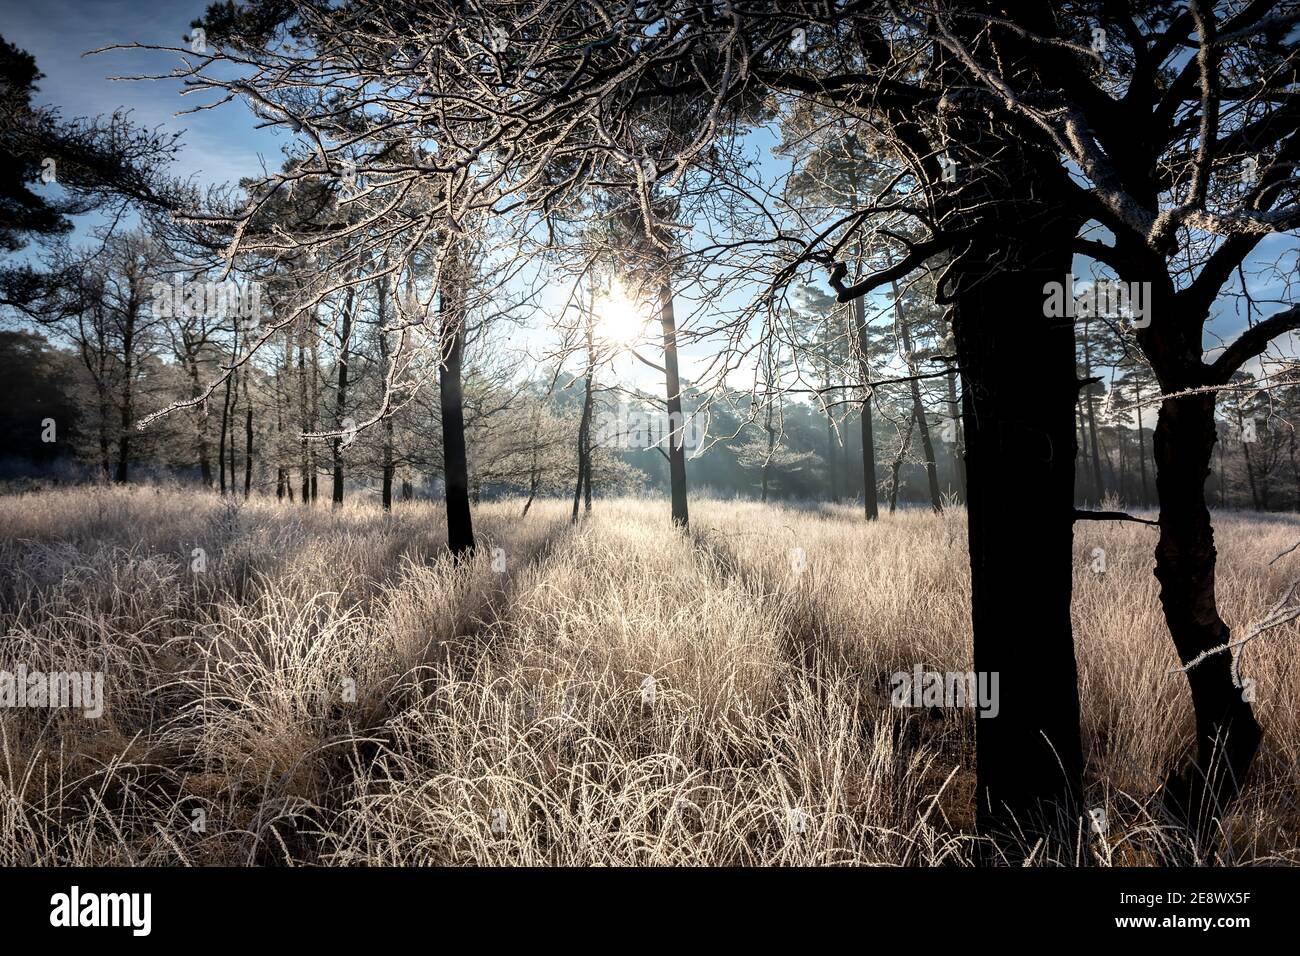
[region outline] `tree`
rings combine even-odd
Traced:
[[[1204,491],[1215,444],[1214,412],[1217,394],[1247,362],[1263,353],[1274,338],[1300,326],[1300,307],[1290,306],[1254,322],[1211,361],[1204,356],[1203,338],[1214,301],[1265,235],[1294,230],[1300,221],[1295,174],[1300,138],[1294,135],[1298,107],[1289,91],[1297,71],[1296,9],[1251,3],[1220,16],[1210,5],[1197,1],[1184,8],[1151,3],[1069,8],[1049,24],[1024,25],[1023,40],[1034,52],[1035,67],[1018,78],[981,71],[972,75],[980,96],[1041,149],[1029,174],[1041,181],[1068,163],[1080,171],[1056,195],[1061,209],[1091,220],[1114,237],[1112,243],[1081,235],[1074,248],[1098,261],[1146,300],[1129,323],[1132,337],[1157,376],[1163,396],[1153,440],[1160,513],[1155,565],[1166,622],[1186,671],[1196,717],[1197,759],[1164,787],[1165,805],[1196,833],[1207,837],[1246,777],[1262,734],[1249,702],[1236,683],[1228,653],[1208,653],[1227,645],[1231,633],[1216,608],[1214,535]],[[1076,37],[1095,26],[1105,40],[1101,49],[1049,52],[1068,26]],[[1116,81],[1125,86],[1122,98],[1108,93]]]
[[[177,202],[180,191],[163,176],[176,151],[178,134],[166,135],[139,129],[119,113],[111,117],[65,122],[56,111],[35,106],[32,101],[42,77],[32,56],[0,37],[0,249],[11,252],[21,249],[29,237],[51,238],[66,234],[72,227],[71,217],[99,207],[115,207],[119,212],[131,204],[161,210]],[[58,185],[64,194],[56,201],[29,188],[37,183]],[[21,305],[21,297],[8,302]]]
[[[976,667],[1002,672],[1003,706],[997,717],[978,722],[980,827],[1003,836],[1073,819],[1082,785],[1076,678],[1069,615],[1073,482],[1072,456],[1042,451],[1073,449],[1076,394],[1071,329],[1042,318],[1042,285],[1067,271],[1081,216],[1047,203],[1043,195],[1069,185],[1059,163],[1052,178],[1038,174],[1055,147],[1010,128],[994,97],[943,96],[997,70],[1013,83],[1041,83],[1034,32],[1057,29],[1047,10],[1016,26],[978,21],[962,5],[868,12],[809,3],[776,13],[743,7],[721,15],[713,3],[627,10],[616,21],[583,6],[563,7],[540,29],[511,2],[488,2],[467,13],[449,1],[385,7],[346,3],[323,11],[312,3],[256,4],[227,12],[240,63],[239,80],[226,73],[230,43],[185,75],[193,87],[246,98],[267,121],[295,131],[305,146],[296,180],[332,178],[345,151],[366,178],[365,213],[377,236],[440,231],[439,261],[453,259],[457,233],[489,221],[522,237],[563,209],[570,214],[603,182],[625,182],[631,166],[645,235],[671,268],[699,262],[707,238],[687,249],[668,240],[684,230],[676,202],[656,203],[670,182],[712,177],[740,160],[718,143],[777,95],[808,96],[860,123],[859,112],[880,128],[901,168],[894,188],[866,202],[836,228],[772,233],[769,205],[735,176],[720,188],[737,204],[752,203],[754,214],[728,213],[732,225],[761,228],[711,244],[714,256],[765,280],[759,300],[729,325],[737,338],[755,309],[768,308],[807,266],[825,267],[842,302],[871,293],[941,255],[950,255],[937,298],[952,309],[958,365],[969,388],[963,388]],[[842,250],[875,216],[886,222],[871,234],[898,259],[849,286]],[[674,373],[678,324],[666,271],[659,288],[668,401],[680,406],[681,385]],[[480,42],[487,24],[526,22],[519,45]],[[399,149],[413,137],[437,139],[439,154],[411,163]],[[673,468],[674,519],[686,522],[684,455]],[[430,203],[419,216],[402,217],[397,195],[426,189]],[[1040,636],[1029,652],[1012,635],[1025,618],[1037,621]],[[919,222],[917,238],[888,230],[888,219],[903,216]],[[282,172],[266,177],[254,204],[289,184]],[[662,152],[645,155],[662,128],[674,131]],[[941,157],[960,164],[966,175],[952,180]],[[1010,470],[1026,478],[1018,494],[1004,478]],[[790,47],[795,30],[809,35],[808,49]],[[755,248],[775,266],[755,265]],[[667,111],[672,123],[644,122]]]

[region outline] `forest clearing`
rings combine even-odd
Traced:
[[[390,514],[361,499],[334,510],[201,496],[185,489],[140,487],[30,493],[0,498],[0,577],[7,634],[0,669],[103,670],[109,690],[102,720],[61,712],[0,708],[0,861],[7,865],[350,864],[619,865],[963,865],[975,862],[973,712],[891,706],[888,675],[918,665],[940,671],[971,669],[964,514],[910,509],[865,525],[850,505],[791,506],[698,499],[690,532],[673,529],[663,502],[640,498],[602,500],[576,525],[561,502],[539,502],[522,520],[517,499],[482,504],[474,514],[484,544],[460,567],[446,554],[438,505],[400,502]],[[1101,826],[1080,835],[1076,859],[1033,858],[1035,864],[1299,863],[1296,766],[1300,766],[1300,694],[1294,676],[1296,626],[1277,628],[1244,652],[1265,737],[1252,776],[1208,860],[1163,816],[1153,794],[1193,739],[1189,696],[1159,610],[1149,527],[1102,523],[1078,535],[1072,611],[1079,664],[1087,807]],[[1217,514],[1222,612],[1237,627],[1261,617],[1297,569],[1300,553],[1269,563],[1300,537],[1295,515]],[[1094,572],[1094,548],[1105,549],[1106,571]]]

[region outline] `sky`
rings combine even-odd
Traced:
[[[33,55],[45,78],[39,82],[38,103],[60,107],[65,119],[130,109],[135,123],[185,133],[175,172],[182,177],[195,176],[198,183],[221,183],[259,172],[263,157],[269,167],[277,167],[285,137],[273,130],[257,130],[247,110],[239,106],[181,116],[175,114],[214,97],[211,93],[196,93],[183,98],[179,81],[112,81],[110,77],[166,73],[179,62],[172,54],[142,50],[119,50],[84,57],[85,52],[113,44],[137,43],[177,45],[189,33],[189,23],[204,12],[209,0],[0,0],[0,34]]]
[[[201,14],[210,0],[0,0],[0,35],[34,55],[44,77],[39,84],[38,103],[58,107],[66,119],[130,110],[134,122],[182,134],[182,147],[172,172],[181,177],[192,177],[199,186],[233,181],[279,166],[289,136],[272,129],[257,129],[256,120],[243,104],[231,103],[214,110],[177,115],[215,97],[208,91],[184,97],[182,83],[171,79],[148,81],[116,80],[112,77],[167,73],[178,61],[173,54],[143,50],[117,50],[86,57],[87,51],[109,45],[133,43],[176,45],[188,36],[190,21]],[[1279,236],[1266,239],[1247,265],[1246,276],[1252,295],[1261,300],[1290,300],[1296,267],[1295,238]],[[1212,354],[1221,340],[1231,340],[1246,323],[1236,303],[1224,298],[1204,344]],[[641,389],[659,391],[653,372],[625,354],[613,371],[619,382]],[[682,374],[689,379],[708,357],[708,344],[698,344],[682,349]],[[515,342],[537,355],[547,350],[535,330],[514,335]],[[773,141],[769,133],[754,137],[766,175],[775,173],[768,150]],[[1078,258],[1074,274],[1081,280],[1088,274],[1084,259]],[[93,217],[84,217],[78,232],[84,236],[93,225]],[[1288,354],[1298,354],[1295,340],[1280,346]],[[691,306],[683,301],[678,307],[679,319]],[[1266,267],[1281,260],[1281,272]],[[1264,316],[1278,308],[1265,304]]]

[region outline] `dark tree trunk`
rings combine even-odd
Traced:
[[[867,520],[877,520],[879,511],[878,492],[874,443],[872,402],[874,397],[874,389],[865,386],[860,407],[860,416],[864,489],[864,512]],[[858,367],[861,380],[864,385],[871,380],[868,358],[869,353],[864,300],[859,296],[852,304],[856,327]]]
[[[347,293],[343,311],[337,379],[335,418],[335,431],[342,429],[347,410],[348,374],[349,353],[355,295],[355,285]],[[332,442],[333,461],[332,478],[332,505],[338,508],[344,501],[343,438],[335,435]]]
[[[1288,452],[1293,474],[1293,510],[1300,510],[1300,465],[1297,461],[1297,441],[1295,427],[1291,427],[1288,437]]]
[[[947,393],[949,413],[955,433],[954,435],[952,461],[957,481],[959,499],[963,504],[966,500],[966,474],[964,445],[960,415],[960,406],[956,386],[958,373],[955,369],[947,378]]]
[[[1230,630],[1218,615],[1215,594],[1217,552],[1204,490],[1217,437],[1214,418],[1215,395],[1201,395],[1165,400],[1160,408],[1154,439],[1157,490],[1160,504],[1160,536],[1156,551],[1155,574],[1161,585],[1160,599],[1172,638],[1183,665],[1230,640]],[[1206,837],[1211,817],[1219,816],[1239,792],[1262,737],[1250,704],[1232,679],[1230,652],[1212,654],[1187,672],[1196,719],[1196,765],[1168,782],[1164,801],[1180,820]]]
[[[534,444],[532,466],[530,471],[529,492],[525,504],[521,513],[521,518],[526,517],[535,499],[538,490],[540,477],[537,465],[537,456],[536,447]]]
[[[231,402],[230,416],[231,420],[228,445],[229,458],[230,492],[232,496],[236,494],[236,432],[235,415],[238,399],[238,381],[233,389],[234,395]]]
[[[307,381],[306,356],[306,317],[302,316],[303,325],[299,332],[298,343],[298,372],[299,428],[301,436],[310,430],[309,413],[309,392]],[[301,503],[305,506],[310,505],[311,479],[310,458],[308,440],[304,437],[300,437],[300,485]]]
[[[127,483],[128,477],[134,407],[133,381],[134,373],[134,339],[136,327],[136,313],[138,306],[133,292],[127,304],[127,312],[123,329],[123,379],[122,400],[120,412],[120,425],[115,480],[119,484]]]
[[[768,499],[771,465],[771,460],[775,447],[776,434],[773,423],[774,413],[772,400],[769,400],[765,411],[766,455],[761,472],[761,501],[765,503]]]
[[[584,453],[586,464],[584,471],[583,486],[584,512],[590,513],[592,505],[592,488],[593,468],[591,450],[591,430],[589,425],[584,441],[585,448]]]
[[[1243,436],[1240,443],[1242,448],[1243,458],[1253,509],[1257,511],[1265,510],[1264,503],[1260,490],[1260,485],[1257,479],[1255,467],[1250,453],[1249,442],[1245,440],[1244,416],[1239,413],[1238,418],[1239,433]]]
[[[840,495],[838,479],[838,438],[834,424],[833,414],[828,409],[827,418],[827,465],[830,501],[837,504],[840,499]]]
[[[901,439],[898,451],[891,465],[891,481],[888,499],[889,503],[889,511],[891,515],[895,513],[900,485],[900,476],[902,464],[911,445],[912,433],[917,420],[913,416],[908,419],[905,431]]]
[[[1100,502],[1106,496],[1101,469],[1101,455],[1096,422],[1095,396],[1093,383],[1084,384],[1084,397],[1087,421],[1093,484],[1096,502]],[[1083,324],[1084,380],[1092,378],[1091,350],[1089,324],[1085,319]]]
[[[442,361],[439,367],[441,418],[444,462],[444,489],[448,531],[448,547],[455,557],[468,556],[476,548],[470,507],[468,472],[463,403],[462,365],[466,331],[465,318],[457,294],[445,286],[440,296],[442,349]]]
[[[208,430],[207,426],[208,420],[207,402],[205,400],[195,412],[196,431],[196,442],[198,451],[201,480],[205,488],[210,488],[212,484],[211,461],[207,442]],[[202,393],[197,357],[189,353],[185,364],[190,378],[191,398],[198,398]]]
[[[1149,506],[1151,502],[1150,488],[1148,479],[1147,458],[1142,412],[1143,411],[1141,389],[1136,386],[1135,393],[1137,404],[1137,415],[1140,471],[1141,477],[1142,500],[1143,506]]]
[[[588,362],[584,382],[584,390],[580,421],[576,444],[577,454],[577,471],[571,519],[575,524],[578,519],[580,503],[585,493],[586,510],[590,512],[590,431],[593,408],[593,385],[594,363],[591,322],[591,317],[588,317],[587,333]]]
[[[1020,203],[1000,203],[950,277],[956,284],[943,299],[952,302],[954,334],[963,378],[962,402],[966,451],[974,665],[977,672],[999,675],[999,709],[996,716],[975,718],[977,827],[1012,855],[1029,849],[1036,835],[1061,835],[1060,824],[1073,828],[1079,816],[1083,766],[1077,674],[1070,611],[1072,585],[1077,386],[1074,332],[1070,318],[1046,318],[1044,285],[1063,281],[1073,259],[1069,248],[1079,223],[1059,218],[1028,195],[1024,177],[999,163],[998,169],[1019,187]]]
[[[942,499],[937,476],[937,469],[930,431],[923,403],[920,382],[913,377],[910,387],[915,419],[925,460],[925,467],[932,507],[936,513],[942,511]],[[910,376],[918,375],[918,368],[912,357],[912,344],[909,326],[903,314],[897,283],[892,285],[895,309],[904,349],[907,354],[907,364]]]
[[[390,511],[392,506],[392,493],[395,468],[393,457],[393,426],[391,417],[384,420],[384,437],[382,475],[382,500],[383,510]]]
[[[661,291],[661,324],[664,340],[664,364],[666,372],[667,411],[671,433],[668,450],[671,494],[671,516],[674,525],[687,529],[689,524],[686,467],[684,445],[685,433],[685,422],[682,412],[681,391],[678,368],[675,316],[671,284],[665,282]]]
[[[230,396],[232,372],[226,380],[224,392],[218,451],[219,471],[219,491],[222,496],[226,495],[227,485],[226,472],[227,466],[226,449],[228,436],[230,432],[230,420],[231,400]],[[230,480],[233,486],[234,476],[232,471]]]
[[[1098,501],[1100,493],[1092,479],[1092,468],[1088,458],[1088,417],[1083,410],[1083,395],[1080,394],[1077,408],[1079,423],[1079,460],[1075,467],[1076,477],[1080,477],[1080,496],[1085,502]]]
[[[394,474],[395,470],[394,455],[394,427],[391,413],[385,415],[383,422],[382,467],[382,507],[385,512],[391,511]],[[388,283],[381,279],[377,288],[377,329],[381,358],[381,363],[385,376],[388,376],[389,354],[385,325],[387,313]],[[386,258],[383,265],[387,266]]]
[[[253,424],[253,411],[251,406],[246,408],[245,427],[245,448],[244,493],[245,500],[250,496],[253,466],[253,437],[254,433]]]
[[[99,405],[98,439],[102,477],[105,482],[109,481],[112,474],[111,453],[111,442],[109,433],[110,413],[110,401],[106,389],[100,385]]]
[[[312,329],[309,344],[309,378],[308,382],[309,398],[310,431],[315,434],[318,430],[319,412],[321,406],[320,395],[319,355],[315,329]],[[309,443],[308,452],[310,479],[310,496],[312,504],[318,499],[318,472],[317,445],[314,441]]]

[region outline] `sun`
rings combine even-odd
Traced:
[[[597,296],[594,305],[597,332],[602,338],[616,345],[627,346],[635,344],[644,337],[648,316],[641,306],[629,296],[621,283],[614,281],[609,289]]]

